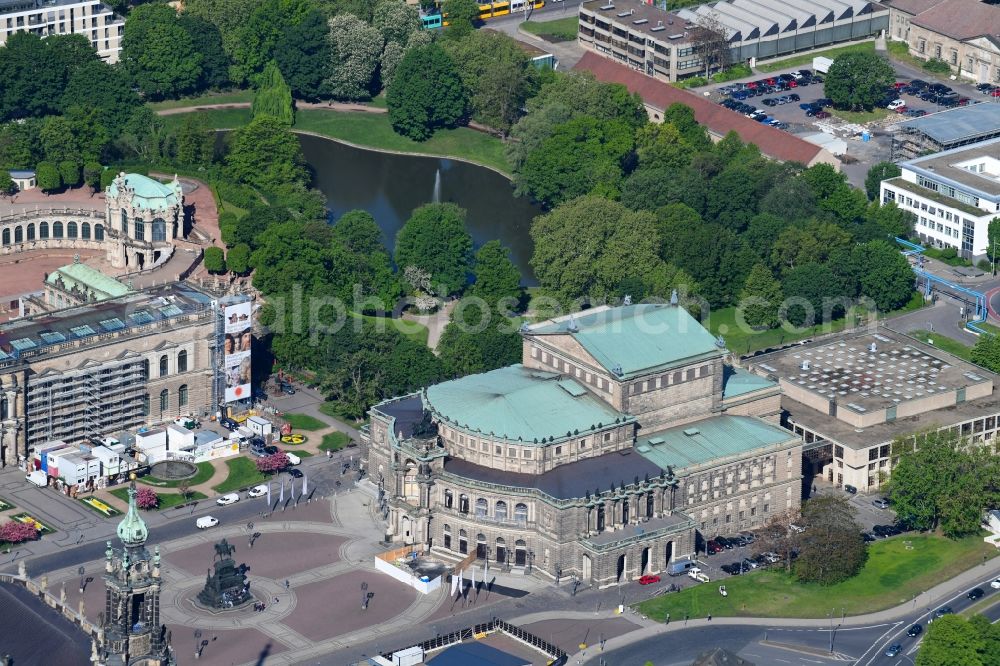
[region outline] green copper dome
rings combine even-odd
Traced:
[[[128,488],[129,504],[129,509],[127,514],[117,528],[117,534],[122,543],[126,546],[136,546],[144,544],[148,536],[148,529],[145,523],[139,515],[136,503],[137,492],[134,479]]]

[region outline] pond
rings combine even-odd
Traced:
[[[436,189],[442,202],[452,202],[467,210],[466,225],[477,248],[488,241],[496,239],[510,249],[512,260],[521,272],[523,282],[527,287],[537,284],[529,264],[533,248],[529,232],[532,219],[543,211],[525,198],[514,197],[511,183],[503,176],[489,169],[454,160],[385,153],[354,148],[331,140],[309,135],[298,135],[306,159],[315,171],[315,186],[324,193],[333,220],[349,210],[362,209],[371,213],[385,234],[390,252],[394,246],[396,234],[416,207],[434,200]]]

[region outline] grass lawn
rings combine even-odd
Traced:
[[[929,339],[933,340],[933,346],[967,361],[971,361],[971,345],[965,345],[942,334],[938,333],[933,333],[926,330],[915,330],[908,334],[925,343]]]
[[[214,474],[214,468],[210,462],[196,463],[198,471],[194,477],[186,480],[189,487],[192,487],[208,481]],[[146,476],[136,479],[138,483],[161,488],[177,488],[181,481],[171,480],[164,480],[151,476]]]
[[[712,311],[706,326],[715,335],[722,335],[726,341],[728,349],[739,356],[770,347],[775,347],[795,341],[840,331],[852,320],[851,316],[803,329],[792,328],[788,330],[781,328],[758,331],[752,331],[740,326],[736,319],[736,307],[730,307]],[[926,304],[919,293],[915,292],[909,302],[901,308],[888,314],[899,314],[919,309]]]
[[[710,614],[720,617],[733,616],[825,618],[831,608],[845,609],[848,616],[868,613],[906,603],[925,590],[983,562],[983,557],[996,557],[996,549],[984,543],[980,535],[954,541],[935,535],[904,536],[874,542],[869,547],[869,560],[860,573],[850,580],[831,586],[800,583],[783,570],[768,570],[724,579],[729,596],[721,597],[715,581],[672,594],[667,594],[639,604],[640,612],[660,622],[668,612],[674,620],[687,616],[694,618]]]
[[[157,111],[194,106],[214,104],[245,103],[252,102],[254,94],[252,90],[237,90],[228,92],[214,92],[192,97],[187,97],[176,100],[169,100],[147,103],[152,110]]]
[[[304,458],[311,457],[314,455],[312,452],[306,451],[296,451],[294,454],[300,458]]]
[[[378,95],[370,100],[368,103],[369,106],[379,108],[387,108],[387,103],[386,96],[384,92],[383,92]]]
[[[417,322],[401,319],[366,315],[351,311],[347,314],[353,318],[360,319],[379,325],[395,328],[400,334],[414,342],[426,346],[429,336],[429,329],[425,326]]]
[[[157,510],[162,510],[171,508],[191,501],[207,499],[207,496],[197,491],[189,491],[186,498],[178,493],[157,493],[159,500]],[[127,487],[123,487],[110,490],[112,494],[126,503],[128,503]]]
[[[985,323],[978,324],[979,327],[986,331],[995,335],[1000,335],[1000,327],[984,322]]]
[[[265,480],[264,475],[257,471],[254,461],[245,457],[239,457],[225,461],[228,468],[228,475],[225,481],[213,487],[216,492],[223,494],[246,487],[258,484]]]
[[[209,127],[216,129],[233,129],[248,124],[251,118],[249,107],[239,109],[217,109],[191,112],[203,115]],[[165,126],[170,129],[178,127],[182,124],[185,114],[177,114],[161,117]]]
[[[285,420],[296,430],[316,431],[328,427],[328,424],[310,415],[297,413],[289,413],[284,415]]]
[[[829,110],[831,114],[848,122],[858,124],[864,124],[880,120],[894,114],[895,112],[882,108],[876,108],[871,111],[850,111],[831,108]]]
[[[352,419],[346,417],[338,411],[337,403],[333,401],[327,401],[320,405],[318,409],[322,413],[356,430],[361,424]],[[367,418],[366,420],[361,423],[367,423]]]
[[[319,446],[319,449],[325,451],[336,451],[345,447],[350,440],[350,438],[344,433],[338,431],[324,435],[322,442]]]
[[[571,41],[576,39],[579,25],[579,17],[575,15],[549,21],[527,21],[522,23],[521,27],[527,32],[540,37],[549,41]]]
[[[298,112],[293,129],[312,132],[328,137],[340,139],[363,146],[400,152],[455,157],[495,168],[506,174],[510,174],[510,166],[505,156],[503,143],[497,138],[466,128],[439,130],[426,142],[418,142],[397,134],[393,131],[387,115],[361,112],[334,112],[322,110],[307,109]]]
[[[838,55],[853,52],[861,52],[874,53],[874,40],[865,42],[822,50],[812,51],[804,54],[756,65],[755,70],[763,72],[772,72],[800,65],[805,65],[811,70],[813,58],[819,56],[834,58]]]

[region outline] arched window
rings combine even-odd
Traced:
[[[168,375],[168,359],[167,355],[162,355],[159,360],[159,376],[162,377]]]
[[[522,525],[526,525],[528,518],[528,508],[526,504],[522,503],[518,503],[515,507],[514,514],[514,518],[516,522]]]
[[[8,418],[9,414],[8,399],[5,397],[0,398],[0,420],[4,420]]]
[[[15,244],[23,242],[23,230],[21,226],[16,226],[14,232],[14,240]]]
[[[104,227],[100,224],[96,224],[94,228],[94,239],[97,241],[104,241]]]
[[[177,372],[186,372],[188,368],[187,359],[187,350],[182,350],[178,353],[177,362]]]
[[[142,400],[142,413],[145,417],[149,415],[150,405],[150,398],[149,394],[144,394]]]
[[[134,224],[134,239],[140,241],[144,241],[144,223],[141,219],[137,218]]]
[[[84,222],[81,226],[81,238],[89,240],[91,237],[91,232],[90,223]]]
[[[160,413],[167,411],[169,407],[169,392],[166,388],[160,392],[159,400],[160,408]]]
[[[52,238],[59,239],[63,238],[63,225],[61,221],[57,221],[53,223],[52,232]]]
[[[483,517],[487,515],[488,511],[488,504],[487,500],[483,498],[476,499],[475,512],[476,517]]]
[[[444,547],[447,549],[451,549],[451,540],[452,538],[450,525],[445,524],[443,527],[444,539]]]
[[[469,510],[469,499],[467,495],[461,493],[459,500],[459,512],[468,514]]]
[[[451,490],[446,489],[444,492],[444,502],[445,508],[452,508],[454,499],[453,494]]]
[[[2,230],[2,245],[9,245],[11,237],[10,230],[6,228]]]
[[[73,239],[77,238],[78,232],[78,227],[77,222],[71,221],[67,223],[67,238]]]
[[[188,403],[188,386],[186,384],[179,386],[178,393],[178,407],[185,407]]]
[[[42,221],[39,225],[39,239],[49,239],[49,225],[47,221]]]
[[[506,502],[502,501],[497,501],[495,507],[495,517],[497,521],[505,521],[507,518],[507,506]]]
[[[128,219],[126,211],[123,209],[121,212],[121,230],[123,234],[127,234],[128,228]]]
[[[150,378],[150,374],[149,359],[143,359],[142,363],[143,379],[148,380]]]
[[[35,240],[35,227],[34,223],[29,223],[27,226],[27,241],[30,242]]]
[[[161,242],[166,240],[166,222],[161,218],[157,218],[153,220],[152,227],[152,242],[162,241]]]

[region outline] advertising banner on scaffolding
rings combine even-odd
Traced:
[[[229,403],[248,399],[251,394],[250,386],[251,376],[251,301],[226,306],[224,310],[225,326],[223,368],[226,380],[225,402]]]

